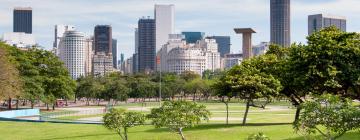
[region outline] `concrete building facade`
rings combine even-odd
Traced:
[[[308,35],[310,35],[314,32],[322,29],[326,27],[334,26],[341,30],[342,31],[346,32],[346,18],[341,16],[327,15],[321,14],[318,14],[314,15],[309,15],[308,18]]]

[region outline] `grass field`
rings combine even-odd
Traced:
[[[229,105],[230,113],[230,125],[224,125],[226,113],[224,104],[220,103],[200,103],[206,105],[212,114],[212,118],[209,122],[205,122],[195,128],[185,129],[185,135],[188,140],[244,140],[249,135],[254,133],[263,132],[273,140],[302,140],[306,138],[295,133],[294,132],[290,123],[294,120],[294,110],[286,103],[275,103],[269,106],[265,109],[251,108],[249,113],[247,126],[242,126],[240,125],[242,117],[243,117],[244,105],[240,103],[232,103]],[[50,123],[11,122],[0,122],[0,140],[63,140],[67,139],[72,140],[107,140],[120,139],[120,137],[112,131],[105,129],[102,125],[88,124],[72,124]],[[129,131],[129,140],[178,140],[179,138],[177,134],[171,132],[165,128],[155,128],[150,125],[145,125],[132,128]],[[158,103],[147,103],[147,105],[136,103],[118,105],[117,108],[124,108],[130,111],[137,111],[145,113],[148,113],[152,107],[158,106]],[[360,140],[360,132],[349,132],[339,140]],[[72,120],[96,117],[101,117],[101,115],[81,115],[79,116],[68,116],[61,118]],[[308,139],[319,139],[319,137],[313,136],[308,136]]]

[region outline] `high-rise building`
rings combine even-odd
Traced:
[[[98,52],[98,54],[94,55],[92,61],[92,71],[93,75],[97,76],[98,75],[105,75],[106,73],[113,72],[114,70],[113,65],[113,61],[112,55],[106,55],[105,52]]]
[[[85,75],[85,37],[83,33],[76,31],[66,31],[60,41],[61,54],[60,58],[64,63],[69,72],[71,77],[74,79],[76,79],[80,77]]]
[[[118,68],[117,61],[117,40],[116,39],[112,39],[112,52],[113,62],[113,66],[116,70]]]
[[[24,32],[28,34],[32,34],[32,8],[30,7],[15,7],[13,13],[13,32]]]
[[[179,34],[170,34],[168,43],[163,46],[157,55],[160,59],[160,64],[157,68],[163,72],[173,72],[179,74],[183,73],[185,71],[192,71],[202,76],[203,71],[208,70],[214,71],[221,68],[220,61],[220,54],[217,50],[217,45],[215,39],[204,39],[199,41],[195,44],[187,44],[183,39],[183,35]]]
[[[133,61],[132,59],[133,65],[132,64],[133,68],[133,72],[135,73],[139,72],[139,60],[138,62],[139,58],[139,39],[138,28],[135,28],[135,53],[133,55]]]
[[[92,74],[92,61],[94,53],[93,48],[93,41],[91,37],[85,39],[84,51],[85,59],[85,75],[89,75]]]
[[[138,40],[139,38],[138,59],[139,64],[138,71],[141,72],[151,72],[155,70],[156,45],[155,20],[153,19],[147,18],[143,18],[138,21]]]
[[[187,43],[193,43],[193,44],[197,42],[199,40],[200,40],[204,39],[205,33],[203,32],[182,32],[182,33],[184,36]]]
[[[94,40],[95,54],[97,54],[101,52],[103,52],[107,55],[110,55],[112,52],[112,27],[109,25],[96,25],[94,31]]]
[[[156,53],[168,40],[168,35],[174,33],[174,5],[170,4],[172,5],[155,5],[154,15],[155,19],[156,27]]]
[[[230,48],[231,44],[230,40],[230,36],[212,36],[208,38],[210,38],[215,39],[217,44],[218,44],[218,52],[220,52],[220,56],[223,57],[225,56],[223,55],[230,53]]]
[[[290,46],[291,42],[290,33],[290,0],[270,0],[270,29],[271,27],[270,33],[271,43],[280,45],[286,47]]]
[[[315,31],[321,30],[323,28],[331,26],[335,26],[336,27],[342,31],[346,32],[346,18],[341,16],[337,16],[320,14],[315,14],[317,15],[309,15],[308,18],[308,34],[310,35]]]
[[[58,49],[59,51],[59,43],[62,36],[63,38],[63,36],[66,31],[70,31],[75,30],[75,27],[71,25],[55,25],[54,36],[53,49],[54,53],[58,56],[60,55]]]

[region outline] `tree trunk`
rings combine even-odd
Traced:
[[[55,110],[55,102],[52,106],[52,110]]]
[[[249,109],[250,104],[250,100],[248,99],[246,103],[246,108],[243,120],[243,125],[247,124],[246,123],[246,121]]]
[[[228,125],[229,112],[228,109],[228,102],[224,102],[226,106],[226,125]]]
[[[34,107],[34,101],[30,101],[31,105],[31,109],[35,108]]]
[[[299,105],[296,107],[296,112],[294,122],[297,122],[300,116],[300,113],[301,109]]]
[[[19,108],[19,99],[17,99],[16,102],[16,110],[20,109]]]
[[[194,92],[193,97],[193,101],[195,101],[196,96],[196,92]]]
[[[125,140],[128,140],[127,129],[128,128],[124,128],[124,134]]]
[[[179,128],[178,132],[179,130],[179,133],[180,137],[181,135],[182,140],[186,140],[184,134],[183,136],[182,128]]]
[[[9,98],[8,101],[8,110],[11,110],[12,108],[11,104],[12,100],[12,98]]]
[[[49,105],[50,104],[46,103],[47,111],[49,111]]]

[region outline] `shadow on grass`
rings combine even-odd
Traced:
[[[72,136],[59,137],[53,138],[39,139],[42,140],[55,140],[70,139],[79,138],[83,139],[87,139],[89,137],[100,136],[115,135],[117,134],[115,133],[104,133],[100,134],[88,134],[84,135]]]
[[[223,124],[201,124],[201,125],[191,128],[187,128],[183,130],[186,131],[194,131],[199,130],[216,129],[227,128],[236,127],[240,127],[244,125],[240,124],[227,124],[229,125]],[[246,124],[244,127],[261,126],[266,126],[283,125],[288,125],[293,123],[249,123],[250,124]],[[157,129],[152,129],[146,131],[148,132],[167,132],[171,131],[167,128],[155,128]]]
[[[336,140],[360,140],[360,132],[348,132],[341,137]],[[294,138],[290,138],[284,140],[320,140],[324,138],[320,135],[309,135],[307,136],[301,136]]]

